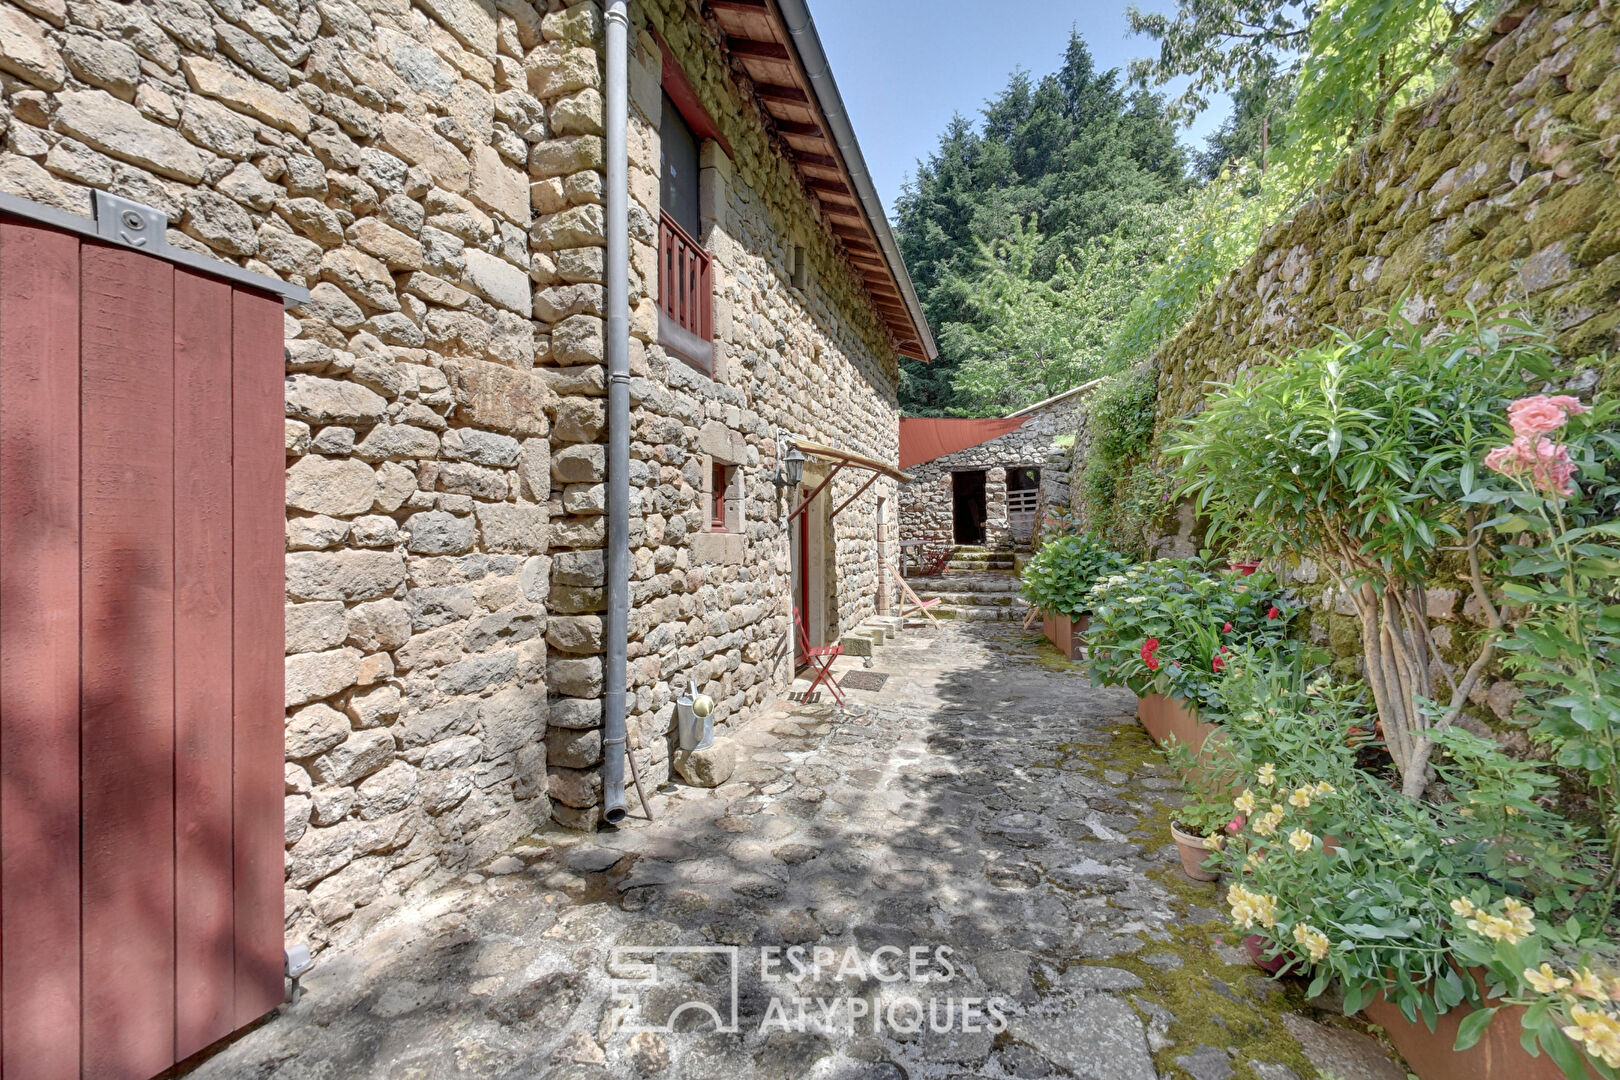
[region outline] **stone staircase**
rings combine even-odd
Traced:
[[[935,617],[987,621],[1022,621],[1029,606],[1019,595],[1019,580],[1014,572],[1015,554],[1008,551],[994,551],[981,547],[957,547],[952,549],[945,574],[935,578],[915,577],[907,580],[923,600],[938,599],[942,602],[931,609]]]
[[[948,574],[994,571],[1009,573],[1013,572],[1016,555],[1013,551],[994,550],[980,546],[956,546],[951,549],[946,569]]]

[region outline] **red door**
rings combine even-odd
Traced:
[[[282,302],[278,296],[75,231],[0,213],[0,1068],[5,1080],[66,1077],[151,1077],[270,1010],[282,999],[283,435]]]

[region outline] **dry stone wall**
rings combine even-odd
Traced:
[[[632,5],[630,161],[632,297],[631,600],[628,685],[631,741],[645,783],[668,777],[675,697],[683,685],[713,696],[722,733],[790,686],[788,496],[773,485],[779,436],[797,436],[893,463],[898,454],[897,355],[782,151],[771,141],[761,112],[724,59],[717,32],[680,0]],[[554,810],[559,820],[589,826],[599,816],[601,633],[603,445],[599,321],[592,316],[587,349],[550,351],[560,403],[553,472],[563,490],[553,542],[552,693],[551,757]],[[734,157],[711,141],[702,148],[701,240],[713,256],[715,375],[703,375],[658,345],[656,296],[662,53],[653,32],[662,37],[730,144]],[[878,587],[876,510],[879,499],[893,500],[896,484],[883,478],[829,526],[826,548],[824,641],[875,612]],[[715,463],[731,474],[727,532],[708,530]],[[846,470],[817,498],[818,509],[844,502],[870,475]],[[802,252],[806,271],[794,285],[795,248]]]
[[[1356,331],[1397,305],[1412,318],[1431,318],[1466,305],[1519,305],[1552,328],[1567,356],[1620,348],[1620,42],[1611,1],[1555,0],[1516,6],[1498,18],[1491,32],[1459,55],[1457,74],[1432,98],[1399,114],[1379,136],[1350,156],[1312,201],[1266,233],[1255,256],[1226,280],[1193,320],[1160,351],[1160,417],[1165,422],[1194,410],[1208,380],[1226,380],[1247,367],[1321,341],[1329,324]]]
[[[599,817],[605,416],[602,5],[593,0],[23,0],[0,6],[0,190],[87,216],[93,187],[152,205],[168,216],[170,243],[309,287],[312,298],[286,315],[287,579],[287,935],[318,946],[364,925],[408,891],[479,863],[552,819],[585,828]],[[695,8],[672,1],[636,5],[631,132],[634,333],[632,733],[645,777],[667,776],[671,677],[683,674],[721,703],[716,719],[733,722],[788,686],[786,501],[771,484],[778,433],[792,433],[893,461],[897,452],[895,352]],[[710,157],[706,204],[715,261],[718,378],[707,380],[664,355],[656,342],[659,55],[649,24],[675,46],[737,152],[736,162]],[[877,589],[873,507],[894,488],[884,481],[837,519],[827,564],[829,629],[871,613]],[[742,530],[734,539],[705,532],[708,462],[734,465]],[[791,288],[785,268],[796,246],[808,251],[808,287]],[[841,501],[860,481],[850,475],[828,493]]]
[[[1042,469],[1036,523],[1042,521],[1045,506],[1067,510],[1070,502],[1070,457],[1067,445],[1083,419],[1089,391],[1065,397],[1031,414],[1018,429],[988,441],[907,469],[914,482],[901,489],[901,533],[904,538],[953,537],[953,471],[986,469],[986,539],[989,546],[1004,548],[1028,543],[1030,538],[1012,534],[1007,515],[1006,470],[1016,466],[1033,466]]]
[[[170,243],[310,287],[311,301],[287,312],[286,809],[288,938],[321,945],[418,886],[483,860],[550,819],[546,772],[549,443],[559,399],[535,365],[551,344],[531,323],[533,289],[600,280],[600,256],[537,243],[561,218],[600,215],[600,182],[531,193],[529,167],[600,127],[591,19],[576,8],[502,0],[266,0],[29,0],[0,8],[1,190],[84,215],[94,187],[155,206],[168,216]]]
[[[1350,156],[1309,203],[1265,234],[1257,251],[1157,355],[1159,427],[1197,410],[1210,380],[1228,380],[1246,369],[1321,341],[1330,325],[1358,332],[1397,307],[1410,319],[1431,320],[1468,305],[1517,307],[1552,331],[1564,356],[1597,360],[1573,366],[1566,389],[1573,394],[1620,385],[1620,95],[1620,32],[1609,0],[1552,0],[1517,5],[1500,16],[1486,35],[1459,54],[1456,73],[1432,98],[1399,114],[1384,132]],[[1327,574],[1308,563],[1284,570],[1297,588],[1316,600],[1308,632],[1331,647],[1347,673],[1358,664],[1358,632],[1348,600],[1327,594]],[[1428,593],[1428,616],[1448,662],[1457,662],[1484,627],[1461,578],[1437,581]],[[1494,669],[1472,696],[1477,731],[1508,719],[1519,693]],[[1167,555],[1190,554],[1200,539],[1199,524],[1185,505],[1156,550]]]

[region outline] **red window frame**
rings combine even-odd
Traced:
[[[726,489],[728,485],[728,466],[715,461],[712,466],[712,495],[710,521],[712,532],[726,532]]]

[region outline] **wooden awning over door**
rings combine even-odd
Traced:
[[[860,488],[831,511],[829,521],[851,504],[873,484],[879,476],[887,476],[901,483],[910,483],[912,478],[898,469],[872,458],[852,452],[841,450],[803,439],[795,439],[795,444],[807,457],[831,462],[834,467],[789,516],[790,522],[808,509],[812,502],[832,481],[835,476],[846,467],[870,472],[870,476]]]

